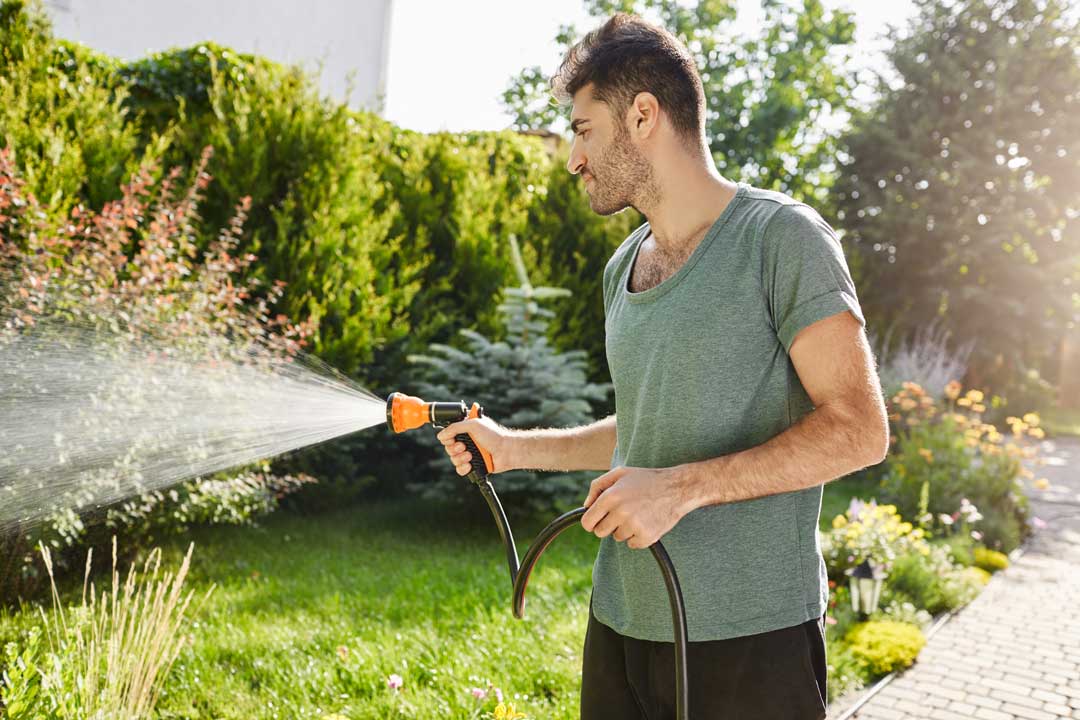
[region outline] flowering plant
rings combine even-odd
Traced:
[[[924,538],[925,531],[904,520],[899,514],[895,505],[879,505],[872,499],[868,503],[853,497],[846,512],[835,517],[832,522],[832,529],[822,536],[822,550],[830,577],[837,580],[842,579],[846,570],[867,560],[888,572],[896,557],[909,553],[930,554],[929,546]]]
[[[889,403],[892,449],[885,463],[881,484],[883,498],[895,504],[905,516],[915,518],[918,525],[929,533],[953,534],[956,521],[975,522],[964,502],[977,507],[982,523],[978,531],[983,542],[1009,550],[1018,545],[1026,530],[1027,502],[1021,479],[1035,476],[1023,463],[1042,464],[1037,447],[1027,439],[1040,440],[1044,435],[1035,412],[1008,418],[1013,438],[1008,438],[992,424],[983,422],[982,415],[987,409],[984,392],[973,388],[964,393],[959,382],[952,381],[946,386],[941,400],[937,401],[915,383],[906,382]]]

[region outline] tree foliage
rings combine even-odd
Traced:
[[[1059,0],[1009,2],[920,0],[917,15],[887,55],[899,78],[893,86],[879,79],[880,101],[857,117],[844,143],[845,157],[837,190],[840,224],[848,230],[865,292],[863,305],[875,325],[896,327],[908,333],[939,318],[959,343],[975,341],[968,384],[992,383],[1001,388],[1010,377],[1023,377],[1054,352],[1065,327],[1080,321],[1080,73],[1080,31]]]
[[[766,23],[757,37],[743,37],[735,28],[736,6],[726,0],[700,0],[691,4],[674,0],[587,0],[586,7],[599,25],[614,12],[631,12],[661,24],[686,44],[697,62],[706,98],[706,134],[718,170],[727,177],[786,192],[803,199],[826,201],[834,167],[834,139],[822,130],[822,122],[833,113],[843,114],[850,108],[857,77],[842,70],[842,60],[854,38],[854,23],[848,11],[828,11],[821,0],[803,0],[797,3],[768,0],[763,3]],[[548,93],[547,78],[539,66],[523,69],[503,92],[503,104],[514,117],[515,128],[565,128],[567,111],[554,104]],[[563,25],[555,39],[563,53],[583,36],[574,26]]]

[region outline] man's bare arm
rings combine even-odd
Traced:
[[[564,429],[539,429],[514,431],[511,437],[512,443],[510,453],[513,466],[520,469],[571,471],[576,470],[608,470],[616,443],[616,415],[612,415],[588,425]]]

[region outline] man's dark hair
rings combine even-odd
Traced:
[[[592,82],[594,98],[607,104],[614,120],[621,128],[627,111],[638,93],[649,92],[655,96],[688,149],[698,153],[703,144],[705,101],[703,86],[693,58],[684,44],[670,32],[635,15],[618,13],[570,48],[550,83],[553,95],[560,104],[570,104],[576,91]]]

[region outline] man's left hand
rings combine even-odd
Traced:
[[[617,541],[626,541],[628,547],[635,549],[647,548],[656,542],[692,509],[689,503],[686,473],[679,467],[654,469],[631,467],[617,467],[594,479],[584,505],[589,508],[580,521],[584,529],[602,538],[612,533]]]

